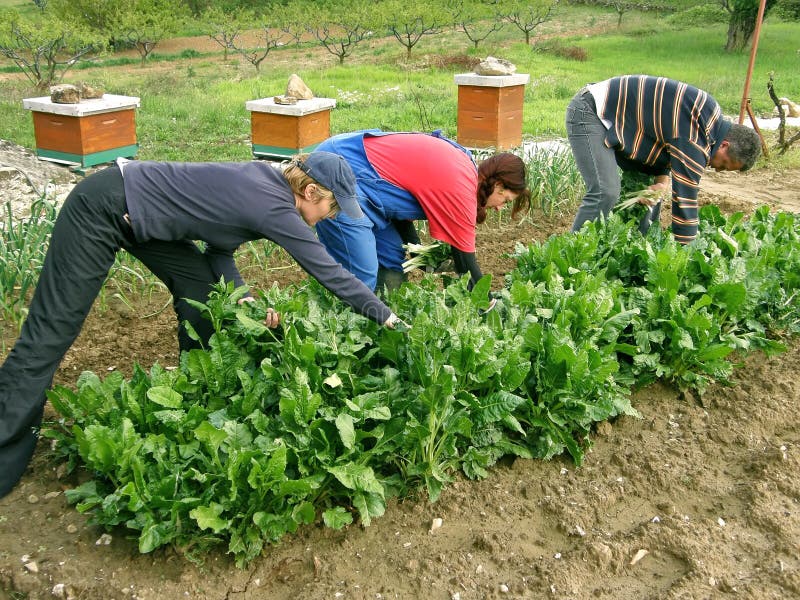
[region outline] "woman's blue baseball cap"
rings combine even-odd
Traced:
[[[364,216],[357,199],[355,176],[350,166],[342,156],[326,151],[314,151],[307,156],[303,162],[296,162],[297,166],[310,177],[332,192],[337,203],[343,212],[352,218],[358,219]]]

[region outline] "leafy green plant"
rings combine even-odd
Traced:
[[[614,214],[606,221],[517,250],[518,265],[489,313],[489,276],[470,289],[467,275],[443,288],[431,277],[391,292],[388,300],[410,329],[388,330],[347,310],[315,281],[287,291],[274,286],[252,303],[238,304],[244,290],[221,284],[206,303],[193,303],[212,323],[214,332],[204,349],[184,353],[175,372],[154,365],[148,373],[137,367],[130,381],[113,372],[104,380],[91,373],[81,374],[76,391],[59,386],[48,395],[62,419],[43,430],[70,468],[85,467],[93,477],[66,495],[105,528],[122,525],[137,532],[142,553],[166,544],[202,551],[222,543],[242,567],[283,535],[315,521],[340,529],[358,518],[365,526],[385,512],[388,498],[424,490],[432,502],[459,472],[471,478],[484,477],[501,456],[550,458],[566,451],[579,465],[589,444],[593,424],[622,414],[637,415],[630,401],[631,387],[659,378],[702,392],[711,381],[725,381],[733,368],[729,355],[758,348],[771,352],[783,349],[773,336],[800,330],[800,225],[795,215],[759,209],[750,220],[706,206],[701,212],[701,236],[686,248],[659,230],[642,237],[634,225]],[[284,314],[281,328],[272,331],[262,323],[269,306]]]
[[[56,205],[43,196],[32,203],[29,214],[21,219],[14,215],[10,201],[6,203],[0,233],[0,316],[21,326],[26,312],[25,306],[37,282],[43,264],[48,241],[56,215]]]
[[[525,158],[529,189],[531,190],[532,206],[540,208],[544,213],[550,215],[572,209],[576,204],[583,192],[584,186],[583,181],[578,171],[571,152],[568,148],[543,149],[535,152]]]
[[[798,223],[795,217],[786,213],[770,214],[766,207],[760,208],[748,222],[738,213],[726,219],[715,206],[701,208],[701,230],[697,241],[686,248],[675,243],[670,235],[656,228],[646,237],[639,235],[632,220],[626,223],[619,215],[613,213],[606,223],[591,223],[578,235],[557,237],[542,245],[518,251],[518,269],[510,279],[538,280],[553,267],[563,276],[574,278],[573,272],[601,273],[610,281],[619,280],[626,288],[620,299],[621,306],[638,312],[618,342],[618,352],[631,358],[624,365],[627,376],[642,384],[660,377],[675,382],[678,386],[703,390],[711,381],[727,379],[733,365],[725,358],[735,351],[762,349],[769,351],[781,350],[781,345],[768,337],[769,332],[797,332],[796,312]]]
[[[408,273],[416,269],[434,270],[451,257],[451,249],[450,245],[439,241],[435,241],[430,244],[418,244],[412,243],[403,245],[412,257],[402,263],[404,272]]]

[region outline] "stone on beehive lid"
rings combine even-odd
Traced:
[[[276,104],[285,105],[292,105],[297,104],[298,99],[287,95],[273,96],[273,100]]]
[[[81,99],[93,99],[102,98],[104,94],[104,90],[102,87],[90,85],[84,82],[83,82],[78,85]]]
[[[69,84],[62,84],[50,87],[50,95],[52,103],[67,104],[76,104],[80,102],[80,94],[79,90],[76,86]]]
[[[489,56],[483,60],[475,67],[474,72],[479,75],[497,76],[504,75],[510,75],[514,74],[516,70],[516,66],[509,61],[504,59]]]
[[[292,74],[289,78],[285,95],[292,98],[309,100],[314,97],[313,93],[311,90],[298,75]]]

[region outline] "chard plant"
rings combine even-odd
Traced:
[[[410,329],[388,330],[350,311],[314,281],[286,290],[274,286],[251,303],[237,304],[244,291],[222,281],[206,303],[194,305],[212,322],[214,332],[205,348],[183,353],[177,370],[135,368],[133,376],[81,374],[75,390],[58,386],[48,396],[62,418],[42,429],[69,468],[86,470],[88,480],[67,492],[67,498],[102,527],[125,527],[136,533],[142,553],[170,544],[199,559],[210,548],[223,547],[243,567],[281,537],[313,522],[339,529],[357,521],[365,526],[385,512],[388,498],[424,492],[434,502],[454,477],[485,478],[500,457],[549,459],[566,451],[580,465],[590,443],[593,424],[622,415],[636,415],[630,390],[658,378],[701,393],[713,381],[727,381],[735,352],[782,350],[778,337],[800,330],[800,223],[794,215],[760,209],[748,220],[737,214],[725,219],[714,206],[701,210],[702,233],[696,242],[683,248],[658,229],[641,237],[634,222],[613,214],[606,223],[589,223],[578,234],[564,234],[516,251],[518,265],[489,312],[489,276],[469,289],[468,276],[444,286],[431,276],[390,293],[388,300]],[[282,327],[273,331],[262,324],[269,306],[283,313]]]

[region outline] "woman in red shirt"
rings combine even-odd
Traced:
[[[482,277],[475,255],[475,227],[486,219],[487,210],[511,203],[513,217],[529,206],[530,194],[527,188],[524,162],[514,154],[502,153],[492,156],[476,166],[468,150],[439,134],[386,132],[368,130],[337,135],[320,144],[316,150],[341,154],[350,165],[356,177],[357,195],[364,217],[356,220],[344,215],[317,224],[317,235],[331,255],[371,288],[398,287],[404,279],[402,263],[407,259],[403,243],[419,242],[412,221],[427,219],[431,238],[450,244],[456,273],[469,273],[473,284]]]

